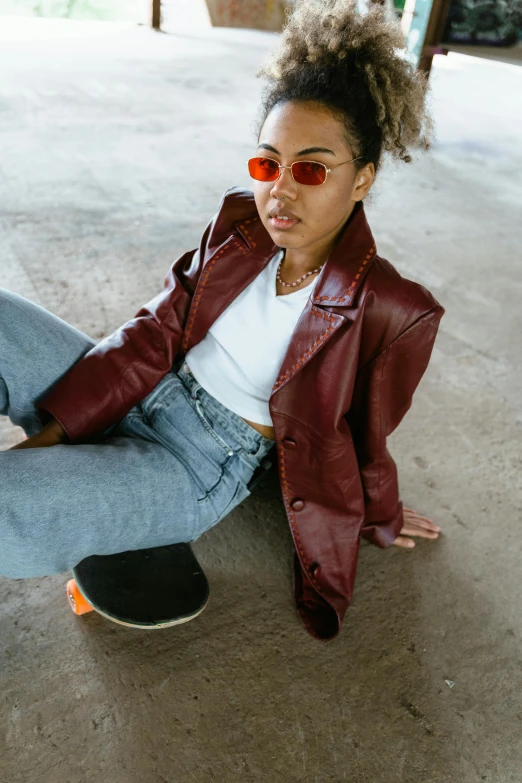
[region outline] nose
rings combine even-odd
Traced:
[[[296,184],[293,179],[290,167],[280,167],[278,179],[273,184],[271,191],[271,196],[275,199],[282,197],[293,199],[296,197]]]

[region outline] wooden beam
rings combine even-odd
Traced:
[[[161,0],[151,0],[151,24],[152,28],[156,30],[160,30],[161,26]]]
[[[427,27],[421,57],[419,62],[418,69],[423,71],[429,76],[431,69],[434,53],[447,54],[449,50],[440,47],[440,45],[451,3],[451,0],[433,0],[433,2]]]

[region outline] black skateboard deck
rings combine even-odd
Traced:
[[[209,587],[207,579],[189,543],[178,543],[170,545],[120,553],[112,555],[93,555],[80,562],[72,571],[73,575],[67,586],[68,599],[75,614],[84,614],[93,610],[110,620],[128,626],[146,629],[163,628],[187,622],[201,613],[205,607],[209,596]]]

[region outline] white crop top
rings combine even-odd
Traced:
[[[293,332],[306,303],[319,277],[303,288],[285,295],[277,295],[276,288],[277,268],[284,252],[280,249],[256,278],[242,291],[213,324],[201,342],[189,350],[185,358],[193,375],[205,390],[238,415],[255,423],[272,426],[268,403],[274,384],[277,378]]]

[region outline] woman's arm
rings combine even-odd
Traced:
[[[365,500],[365,519],[361,535],[379,546],[385,548],[395,543],[405,524],[404,509],[400,500],[396,464],[387,449],[386,439],[396,428],[412,404],[413,395],[429,363],[439,325],[444,309],[439,304],[410,325],[377,356],[359,370],[354,389],[351,408],[346,417],[350,426],[358,459]]]
[[[37,408],[43,424],[53,418],[60,422],[71,442],[82,442],[96,433],[102,432],[118,421],[153,389],[171,368],[179,348],[185,322],[194,290],[201,271],[199,251],[190,251],[176,261],[166,278],[164,290],[140,309],[133,319],[102,340],[80,359],[51,389],[39,402]]]
[[[10,448],[10,450],[47,447],[67,442],[67,436],[62,426],[56,420],[51,420],[37,435],[33,436]]]
[[[256,211],[252,194],[239,188],[231,188],[223,196],[217,212],[205,229],[198,249],[186,253],[175,262],[166,278],[164,290],[141,308],[134,318],[97,344],[66,373],[39,402],[38,409],[43,425],[53,418],[60,422],[71,442],[92,442],[93,437],[103,436],[106,431],[124,417],[130,409],[147,396],[171,368],[179,351],[191,302],[206,260],[229,236],[233,223]]]
[[[61,424],[71,442],[83,442],[104,431],[123,418],[133,406],[146,397],[171,368],[179,349],[187,316],[195,289],[203,267],[207,244],[216,220],[217,215],[208,225],[202,237],[199,249],[187,252],[174,263],[166,278],[163,291],[140,309],[133,319],[102,340],[80,359],[50,390],[39,402],[37,408],[43,424],[54,418]]]

